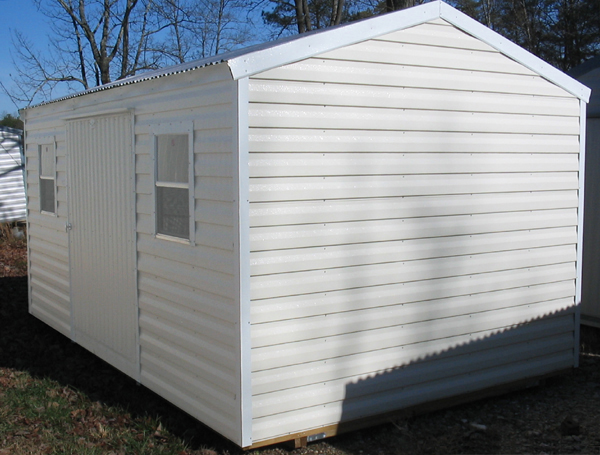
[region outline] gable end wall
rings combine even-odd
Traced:
[[[576,251],[578,213],[580,100],[441,19],[255,75],[250,79],[250,239],[253,420],[253,442],[267,440],[567,368],[574,364]]]

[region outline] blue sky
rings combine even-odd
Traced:
[[[12,45],[11,40],[11,34],[14,30],[18,30],[26,35],[33,41],[43,45],[46,41],[46,35],[49,29],[48,19],[39,12],[31,0],[0,0],[0,79],[5,85],[9,86],[12,84],[9,76],[14,70],[12,63],[11,52]],[[0,115],[6,112],[16,115],[17,109],[13,103],[2,93],[0,93]]]
[[[0,81],[9,88],[13,85],[9,75],[14,72],[12,44],[11,37],[15,30],[22,33],[33,42],[39,51],[46,46],[51,29],[51,21],[38,11],[32,0],[0,0]],[[17,108],[0,89],[0,117],[6,113],[17,114]],[[67,88],[54,92],[54,98],[66,94]],[[261,22],[259,11],[257,17],[257,23]],[[264,40],[268,39],[265,34]]]

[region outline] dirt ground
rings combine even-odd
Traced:
[[[395,421],[375,427],[353,432],[311,444],[304,448],[294,450],[282,445],[258,450],[254,453],[268,455],[292,453],[297,454],[365,455],[372,454],[562,454],[600,454],[600,333],[583,327],[580,367],[549,379],[539,386],[432,413]],[[0,249],[0,368],[25,371],[35,377],[48,377],[67,387],[83,392],[93,400],[109,406],[121,407],[134,417],[147,415],[158,416],[164,427],[187,444],[189,450],[184,453],[210,455],[243,453],[229,442],[81,348],[28,314],[27,309],[27,282],[24,244],[3,245]]]

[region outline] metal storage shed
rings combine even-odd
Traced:
[[[22,130],[0,126],[0,222],[24,221],[26,216],[26,204],[24,186],[23,161],[22,138]]]
[[[325,31],[148,73],[26,110],[30,312],[244,448],[286,440],[310,440],[373,422],[382,414],[524,381],[578,365],[581,193],[587,88],[444,3],[432,3]]]
[[[582,324],[600,327],[600,268],[600,200],[599,196],[600,168],[600,57],[595,57],[570,71],[570,75],[592,89],[591,96],[587,107],[586,132],[586,149],[584,227],[582,273],[581,319]]]

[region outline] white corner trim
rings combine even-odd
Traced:
[[[544,78],[556,84],[578,98],[583,100],[587,103],[589,100],[591,90],[587,87],[528,51],[463,13],[443,2],[440,2],[440,17],[465,32],[486,43],[505,55],[533,71],[537,73]]]
[[[251,361],[250,280],[250,234],[249,207],[249,123],[248,119],[249,89],[249,81],[247,77],[237,81],[237,108],[235,114],[237,118],[237,147],[235,159],[236,163],[238,212],[237,223],[237,273],[239,308],[239,337],[240,399],[240,435],[242,448],[252,446],[252,406]]]
[[[238,79],[256,74],[267,70],[298,61],[345,46],[350,45],[440,18],[441,1],[437,0],[408,9],[371,18],[322,31],[306,34],[296,39],[242,55],[228,60],[233,79]]]

